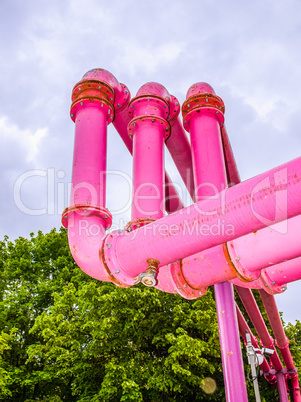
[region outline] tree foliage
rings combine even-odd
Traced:
[[[121,289],[110,283],[96,281],[83,273],[76,265],[69,251],[66,232],[63,228],[59,233],[54,230],[45,235],[40,232],[29,239],[20,238],[11,243],[7,237],[0,243],[0,359],[0,399],[7,401],[155,401],[225,400],[214,296],[211,289],[201,298],[190,301],[140,285],[126,289]],[[300,360],[300,350],[297,345],[301,333],[300,322],[296,332],[293,326],[289,327],[293,349]]]

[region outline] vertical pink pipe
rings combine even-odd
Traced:
[[[74,153],[72,179],[72,192],[71,205],[76,204],[83,204],[105,206],[106,160],[106,144],[107,140],[106,133],[107,122],[105,114],[100,109],[92,107],[82,108],[76,115],[75,124],[75,134]]]
[[[113,120],[114,107],[111,101],[114,97],[112,92],[109,88],[102,89],[102,81],[85,76],[73,89],[72,96],[71,117],[75,123],[75,138],[72,181],[71,206],[63,212],[62,221],[63,225],[68,228],[68,239],[71,252],[75,260],[82,270],[96,279],[109,281],[110,277],[104,266],[99,259],[99,245],[105,234],[105,229],[110,227],[112,219],[111,214],[104,208],[105,204],[106,166],[107,124]]]
[[[133,138],[133,192],[132,215],[133,220],[144,217],[149,217],[156,219],[163,217],[163,155],[163,142],[164,130],[149,120],[147,121],[138,123]]]
[[[133,152],[133,141],[129,136],[127,131],[127,127],[131,119],[129,115],[128,105],[127,103],[126,107],[120,110],[116,110],[114,119],[113,124],[115,128],[119,134],[127,148],[132,155]],[[171,180],[165,171],[165,208],[168,213],[171,213],[179,210],[183,208],[184,206]]]
[[[129,110],[132,119],[128,126],[129,137],[133,138],[133,192],[132,219],[145,218],[157,219],[163,217],[164,180],[163,153],[163,148],[164,140],[170,135],[170,126],[167,120],[169,113],[168,104],[166,101],[169,95],[167,91],[162,85],[155,83],[147,83],[138,90],[136,97],[132,99]]]
[[[220,132],[220,122],[217,115],[222,113],[215,107],[216,101],[223,107],[221,99],[216,97],[213,89],[208,84],[200,83],[194,85],[188,90],[186,100],[183,106],[183,116],[186,127],[190,132],[195,183],[196,197],[198,201],[202,198],[207,198],[218,194],[227,186],[227,179]],[[233,285],[228,282],[223,282],[214,286],[217,315],[219,330],[226,397],[227,401],[248,401],[247,395],[243,364],[234,299]],[[199,105],[202,101],[209,103],[209,98],[213,100],[212,108],[200,108]]]
[[[194,170],[196,199],[199,201],[208,197],[217,196],[226,186],[226,171],[224,166],[222,146],[220,134],[220,128],[218,119],[211,113],[202,112],[194,117],[190,121],[190,128],[192,152]],[[198,152],[193,151],[197,148]]]

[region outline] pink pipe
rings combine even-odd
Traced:
[[[244,341],[244,342],[246,346],[246,331],[250,334],[251,338],[252,344],[254,348],[259,349],[259,345],[257,339],[253,334],[246,321],[238,306],[236,305],[237,316],[238,318],[238,322],[240,334]],[[264,358],[262,364],[260,365],[263,371],[265,378],[272,384],[276,383],[276,377],[274,374],[270,373],[270,367],[265,357]]]
[[[301,248],[299,239],[301,236],[301,216],[297,216],[286,221],[287,230],[284,234],[276,230],[281,224],[274,225],[269,228],[265,228],[234,240],[222,246],[218,246],[187,257],[182,260],[182,269],[184,276],[189,284],[193,283],[195,287],[212,285],[218,282],[230,280],[234,283],[244,287],[257,288],[261,288],[265,284],[261,281],[256,281],[260,274],[260,270],[266,267],[266,272],[271,279],[271,282],[276,282],[278,286],[294,280],[298,280],[301,276],[301,272],[296,264],[290,265],[287,261],[301,255]],[[226,234],[227,227],[217,227],[213,231],[223,230]],[[209,227],[203,230],[201,234],[205,237],[209,232]],[[285,271],[285,278],[279,281],[278,278],[282,276]]]
[[[279,221],[291,218],[301,213],[301,207],[299,202],[301,191],[301,180],[296,180],[301,174],[301,157],[223,191],[216,197],[201,201],[137,230],[130,236],[113,232],[106,237],[105,243],[113,244],[119,265],[123,270],[126,266],[135,276],[145,268],[145,261],[149,258],[155,258],[160,261],[160,267],[212,247],[264,228],[266,224],[266,219]],[[225,227],[231,227],[231,231],[217,233],[209,231],[214,225],[218,225],[222,222]],[[279,172],[287,171],[287,184],[281,185],[278,179]],[[200,236],[200,232],[205,224],[208,229],[208,236]],[[135,261],[132,260],[131,255],[135,255]],[[127,253],[130,248],[132,253]],[[283,208],[284,204],[288,208]]]
[[[115,117],[113,123],[115,128],[119,134],[127,148],[132,155],[133,152],[133,141],[129,136],[127,132],[127,127],[131,119],[128,112],[128,104],[125,109],[115,111]],[[179,210],[183,208],[184,206],[171,180],[165,171],[165,208],[168,213],[171,213]]]
[[[194,172],[196,192],[196,198],[199,202],[202,198],[207,198],[220,192],[227,184],[226,172],[222,147],[219,120],[215,110],[202,109],[198,106],[200,99],[208,96],[208,93],[215,95],[213,89],[207,84],[200,83],[194,85],[188,90],[186,100],[183,106],[183,117],[186,121],[186,129],[190,131],[191,142],[192,146],[192,157]],[[248,401],[244,373],[240,344],[237,319],[234,300],[233,285],[228,282],[219,283],[214,286],[217,315],[220,341],[226,397],[228,401],[238,400],[243,401]],[[197,103],[197,107],[193,105],[195,99]],[[194,110],[189,109],[194,106]]]
[[[142,217],[151,217],[155,219],[163,217],[163,137],[164,133],[160,127],[148,121],[141,124],[136,127],[134,138],[133,167],[133,188],[132,219],[136,219]]]
[[[132,142],[127,133],[127,127],[130,120],[128,113],[128,107],[130,99],[130,93],[127,87],[123,84],[118,82],[118,80],[110,73],[106,70],[100,68],[96,68],[89,71],[85,74],[79,84],[86,82],[97,82],[98,84],[97,89],[102,91],[106,94],[106,98],[111,104],[115,111],[114,120],[113,119],[113,112],[112,115],[113,125],[117,130],[129,151],[132,153]],[[165,176],[165,181],[167,186],[166,195],[166,210],[169,212],[174,212],[182,208],[183,205],[170,179],[166,173]]]
[[[286,366],[288,370],[288,374],[290,378],[292,383],[294,400],[300,402],[301,400],[300,390],[298,378],[298,373],[296,368],[294,365],[293,358],[290,351],[289,346],[289,341],[285,334],[284,330],[279,314],[276,303],[275,298],[262,290],[259,290],[260,295],[263,303],[275,337],[276,343],[280,350],[283,359]]]
[[[142,86],[139,90],[136,97],[131,101],[131,106],[133,118],[128,127],[129,136],[133,138],[133,192],[132,215],[133,220],[144,217],[156,219],[163,217],[163,157],[163,142],[170,132],[170,126],[166,119],[168,116],[167,104],[164,100],[168,94],[167,90],[159,84],[155,83],[149,83]]]
[[[216,306],[219,329],[219,333],[221,349],[226,397],[226,401],[248,401],[243,365],[239,335],[237,318],[234,300],[233,285],[228,282],[225,282],[214,286],[215,294]]]
[[[131,154],[133,153],[133,141],[129,136],[127,130],[128,125],[132,119],[129,115],[129,98],[126,105],[127,106],[115,111],[115,117],[113,123],[114,126],[117,131]],[[170,213],[174,212],[183,208],[184,206],[171,180],[165,171],[165,207],[167,212]],[[175,134],[179,137],[177,130]],[[168,94],[167,98],[169,99],[170,95]]]
[[[228,243],[228,251],[236,256],[233,258],[238,257],[240,262],[246,270],[255,271],[259,269],[268,267],[272,265],[278,264],[284,261],[296,258],[301,255],[301,246],[300,242],[301,234],[301,215],[294,218],[263,229],[258,231],[253,232],[248,235],[236,239]]]
[[[88,73],[73,89],[72,95],[71,116],[75,124],[75,138],[72,180],[71,206],[63,212],[62,221],[63,225],[68,228],[68,239],[71,252],[76,262],[88,275],[100,280],[109,281],[110,277],[99,260],[99,240],[105,236],[105,229],[111,226],[112,218],[108,210],[104,209],[105,203],[106,148],[107,125],[113,120],[113,93],[109,88],[103,87],[102,83]]]
[[[191,145],[193,151],[197,146],[199,149],[198,153],[192,152],[193,160],[195,182],[196,191],[196,197],[198,201],[206,198],[215,196],[225,189],[226,185],[226,172],[223,162],[222,164],[223,158],[219,122],[215,115],[204,112],[190,119],[190,132],[196,133],[196,135],[191,135]],[[203,169],[199,169],[199,167],[201,162]],[[214,152],[210,152],[207,148],[214,150]],[[198,130],[198,127],[202,127],[202,130]],[[203,144],[200,148],[199,144]]]
[[[276,283],[279,286],[285,285],[288,283],[296,281],[301,279],[301,257],[299,257],[283,263],[275,265],[267,269],[267,271],[272,281]]]
[[[86,107],[77,112],[75,122],[75,136],[72,183],[71,205],[76,204],[83,204],[105,206],[106,167],[106,134],[107,118],[106,113],[102,113],[102,110],[92,107]]]

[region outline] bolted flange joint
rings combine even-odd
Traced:
[[[164,130],[164,139],[166,140],[170,134],[170,128],[169,119],[176,118],[175,114],[178,112],[175,104],[178,103],[175,98],[173,99],[165,88],[161,85],[157,83],[147,83],[139,89],[136,96],[131,101],[129,105],[129,115],[132,119],[128,126],[128,133],[131,139],[133,137],[138,127],[144,124],[152,124]],[[170,110],[170,105],[171,99],[175,103],[172,108],[173,113],[171,117]]]
[[[252,282],[256,280],[260,277],[260,270],[255,271],[251,271],[245,268],[243,264],[235,248],[235,241],[230,241],[223,244],[223,249],[226,261],[228,265],[235,274],[238,279],[243,282]]]
[[[190,122],[191,118],[201,113],[212,114],[216,116],[221,126],[224,124],[224,119],[225,107],[224,103],[222,99],[216,95],[212,87],[205,83],[197,83],[192,86],[188,91],[186,99],[182,106],[183,125],[186,131],[190,132]]]
[[[265,290],[268,294],[273,295],[282,293],[287,290],[287,285],[278,285],[274,280],[273,282],[268,273],[267,269],[262,269],[260,273],[260,277],[259,277],[258,281],[261,286],[263,290]]]
[[[90,70],[83,76],[83,80],[91,80],[99,82],[105,85],[110,88],[114,95],[114,101],[113,105],[115,110],[115,112],[123,110],[128,104],[130,99],[130,92],[126,86],[118,81],[115,76],[108,71],[104,69],[100,68],[95,68]]]
[[[87,107],[91,107],[98,108],[104,110],[107,116],[107,124],[113,121],[114,117],[114,91],[106,84],[100,81],[94,80],[88,80],[84,79],[77,83],[74,87],[72,93],[72,103],[70,113],[71,118],[75,123],[77,112],[83,108]]]
[[[155,221],[155,219],[151,218],[144,217],[140,218],[137,218],[129,222],[125,225],[124,229],[126,232],[130,232],[146,225],[150,223]]]
[[[70,114],[73,121],[76,119],[76,113],[84,107],[104,108],[105,112],[107,115],[107,122],[108,124],[114,120],[115,112],[120,112],[128,105],[130,98],[130,92],[126,86],[118,81],[111,73],[103,69],[97,68],[89,71],[84,75],[81,81],[74,86],[72,93],[72,102]]]
[[[64,210],[62,214],[62,225],[66,228],[72,225],[74,214],[76,214],[82,217],[97,216],[101,218],[104,222],[105,229],[109,229],[112,224],[112,216],[108,209],[95,205],[80,204],[76,204],[69,207]]]
[[[192,287],[187,281],[182,271],[182,259],[171,264],[170,265],[170,272],[175,286],[175,290],[184,298],[189,299],[195,299],[202,296],[206,294],[207,290],[207,287],[195,288]]]

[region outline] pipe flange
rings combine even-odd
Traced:
[[[129,103],[131,95],[129,90],[125,84],[120,83],[121,89],[121,91],[115,93],[115,101],[114,103],[115,113],[117,112],[121,112]]]
[[[120,287],[128,287],[132,286],[136,284],[136,277],[133,277],[125,273],[123,269],[120,268],[119,263],[118,257],[116,253],[116,247],[114,247],[115,243],[122,240],[123,236],[128,236],[130,235],[126,232],[119,233],[119,231],[114,231],[105,236],[99,254],[105,268],[112,282],[116,285]]]
[[[163,119],[167,119],[169,115],[169,106],[167,102],[159,96],[153,95],[147,94],[149,95],[139,95],[132,99],[129,104],[129,110],[128,112],[130,117],[133,117],[135,114],[135,109],[145,105],[148,106],[144,112],[144,116],[152,116],[156,117],[159,113],[161,116],[163,111]]]
[[[156,220],[152,218],[148,218],[142,217],[144,218],[137,218],[127,223],[124,229],[125,231],[130,232],[146,225],[150,223],[155,221]]]
[[[282,293],[286,290],[287,290],[287,285],[279,285],[274,281],[271,279],[266,269],[262,269],[260,275],[259,282],[262,289],[266,291],[268,294],[273,295],[277,294]]]
[[[251,282],[256,281],[260,276],[260,272],[262,271],[258,270],[253,272],[245,268],[242,263],[239,256],[238,255],[235,248],[235,241],[227,241],[229,242],[223,244],[223,247],[224,253],[227,263],[232,269],[235,272],[238,279],[243,282]]]
[[[170,125],[166,119],[156,116],[150,116],[146,115],[144,116],[140,116],[133,119],[132,119],[128,125],[127,131],[130,138],[133,138],[136,128],[144,122],[147,121],[151,121],[151,123],[165,131],[164,132],[164,140],[167,140],[169,137],[171,132]]]
[[[179,115],[180,111],[180,104],[178,100],[175,96],[171,95],[170,98],[171,98],[169,102],[169,114],[167,119],[170,123],[172,126],[172,123],[176,120]]]
[[[97,216],[101,218],[104,222],[105,229],[111,228],[112,222],[112,216],[108,209],[95,205],[80,204],[76,204],[69,207],[64,210],[62,214],[62,225],[66,228],[69,226],[75,213],[82,217]]]
[[[289,343],[290,343],[288,338],[286,336],[285,338],[285,345],[281,346],[278,344],[277,339],[275,339],[275,345],[281,350],[287,349],[289,347]]]
[[[197,288],[193,288],[186,280],[183,274],[182,269],[182,260],[170,264],[170,272],[173,279],[173,281],[177,291],[183,298],[188,299],[195,299],[204,295],[207,291],[207,287]]]
[[[204,94],[198,94],[190,96],[187,100],[185,100],[182,106],[183,123],[185,130],[189,132],[189,127],[191,118],[202,112],[205,112],[210,114],[214,114],[217,118],[221,126],[224,124],[224,119],[225,107],[223,102],[221,98],[215,95],[208,93]]]
[[[91,97],[87,98],[83,98],[72,103],[71,107],[70,112],[71,119],[75,122],[77,112],[82,108],[92,107],[97,108],[104,111],[104,112],[107,116],[107,124],[109,124],[113,121],[114,117],[114,109],[110,102],[106,100],[99,100],[99,98],[94,97]]]
[[[99,100],[106,100],[111,103],[112,107],[114,104],[114,90],[108,85],[104,82],[99,80],[93,80],[95,79],[89,80],[83,79],[76,84],[73,88],[71,97],[72,103],[79,101],[86,98],[91,98],[89,97],[95,98]]]

